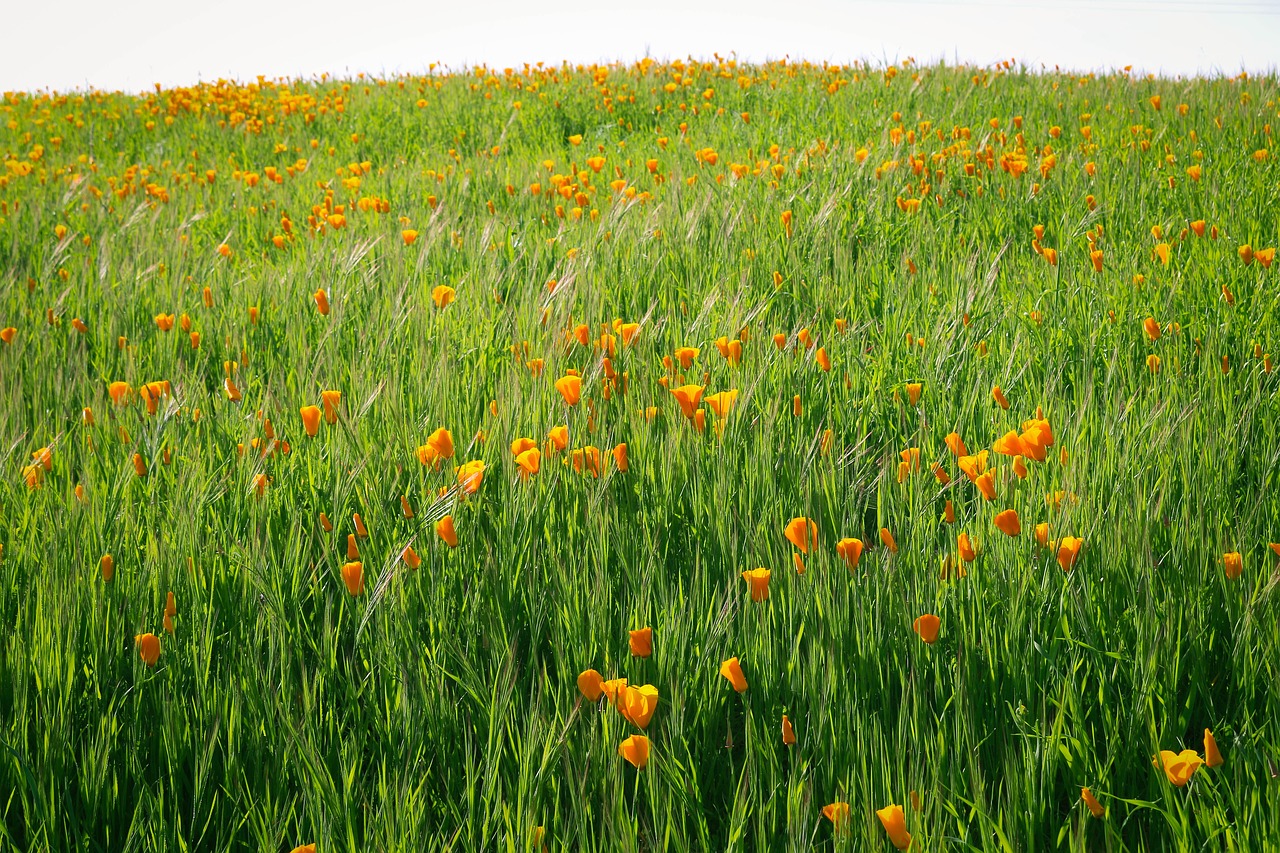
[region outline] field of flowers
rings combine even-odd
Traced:
[[[1276,76],[1187,80],[1032,72],[1020,67],[744,65],[715,61],[462,70],[409,77],[210,84],[145,93],[4,94],[0,125],[0,850],[905,850],[1263,850],[1280,845],[1280,537],[1280,267],[1280,176],[1270,123],[1278,121]]]

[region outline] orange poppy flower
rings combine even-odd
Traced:
[[[636,657],[647,658],[651,656],[652,652],[652,627],[645,627],[640,629],[629,631],[629,645],[631,655]]]
[[[417,570],[421,564],[421,558],[411,546],[406,546],[401,555],[401,559],[409,570]]]
[[[602,474],[602,455],[600,449],[594,446],[588,446],[584,448],[574,450],[571,455],[572,464],[576,472],[581,473],[585,472],[597,478]]]
[[[747,582],[752,600],[756,602],[761,602],[767,600],[769,596],[769,584],[771,576],[771,570],[763,568],[758,568],[742,572],[743,579]]]
[[[625,443],[620,443],[614,447],[612,454],[619,472],[626,473],[629,467],[628,448]]]
[[[1242,555],[1238,552],[1231,552],[1223,554],[1223,561],[1226,577],[1231,580],[1237,579],[1242,574]]]
[[[1078,559],[1083,540],[1075,537],[1064,536],[1058,544],[1057,559],[1063,570],[1067,572],[1071,571]]]
[[[1152,341],[1158,340],[1162,334],[1160,325],[1153,317],[1149,316],[1143,321],[1143,328],[1148,338]]]
[[[1091,792],[1088,787],[1083,787],[1081,793],[1081,799],[1086,805],[1094,818],[1101,818],[1105,816],[1105,809]]]
[[[932,644],[936,642],[940,626],[940,618],[934,615],[926,613],[916,618],[913,623],[913,629],[921,638],[927,644]]]
[[[1024,424],[1024,430],[1020,437],[1026,452],[1022,454],[1038,462],[1044,462],[1047,457],[1046,448],[1055,443],[1047,421],[1043,420],[1035,420]]]
[[[323,288],[318,288],[313,294],[313,298],[320,314],[327,316],[330,312],[330,305],[328,295]]]
[[[347,560],[357,560],[360,556],[357,536],[353,533],[347,535]]]
[[[584,698],[593,703],[598,701],[603,694],[602,679],[599,672],[594,669],[589,669],[581,672],[577,679],[577,685]]]
[[[706,398],[705,401],[709,408],[720,418],[725,418],[739,395],[736,389],[726,391],[721,391]]]
[[[961,457],[968,456],[968,451],[961,437],[955,431],[947,435],[944,439],[947,447],[957,458]]]
[[[353,513],[353,521],[356,531],[356,535],[360,538],[368,538],[368,532],[359,513]]]
[[[1023,456],[1019,455],[1014,457],[1012,468],[1015,474],[1021,479],[1025,479],[1029,476],[1029,472],[1026,466],[1025,461]]]
[[[917,406],[924,386],[920,383],[908,383],[905,385],[909,401],[912,406]]]
[[[726,336],[722,336],[715,341],[719,353],[728,361],[731,366],[735,366],[741,363],[742,354],[743,348],[742,341],[737,339],[731,340]]]
[[[785,713],[782,717],[782,738],[784,745],[790,746],[796,744],[796,736],[792,724]]]
[[[820,347],[817,351],[816,360],[821,370],[828,373],[831,369],[831,361],[829,356],[825,349]]]
[[[848,827],[850,812],[850,805],[846,802],[841,802],[837,801],[824,806],[822,812],[823,816],[829,820],[837,831],[845,831]]]
[[[989,501],[995,499],[996,495],[994,480],[992,472],[988,471],[974,479],[974,483],[977,487],[985,499]]]
[[[540,465],[541,454],[536,446],[521,452],[516,458],[516,462],[522,478],[525,479],[539,472]]]
[[[898,549],[897,543],[888,528],[882,527],[879,532],[879,535],[883,545],[892,553],[897,553]]]
[[[1009,431],[995,442],[992,449],[997,453],[1009,456],[1027,456],[1030,452],[1028,446],[1021,437],[1015,432]]]
[[[104,554],[100,561],[100,568],[104,582],[110,582],[114,576],[115,565],[113,556],[110,554]]]
[[[836,543],[836,550],[838,555],[846,564],[850,570],[855,570],[860,560],[864,548],[864,544],[860,539],[854,538],[843,538]]]
[[[892,804],[884,808],[876,811],[876,815],[889,837],[891,842],[898,850],[907,850],[911,845],[911,835],[906,829],[904,811],[900,805]]]
[[[650,755],[650,743],[648,738],[642,735],[631,735],[619,745],[619,755],[633,765],[637,770],[642,769],[647,765]]]
[[[566,375],[556,381],[555,386],[556,390],[560,393],[567,405],[571,406],[575,406],[579,403],[581,395],[581,388],[582,382],[581,377],[573,375]]]
[[[612,705],[617,706],[619,695],[627,683],[627,678],[617,678],[602,682],[602,691]]]
[[[675,350],[675,358],[679,361],[681,368],[687,370],[692,366],[693,361],[697,358],[700,353],[699,348],[687,347],[680,347]]]
[[[967,533],[963,532],[957,536],[957,548],[961,559],[965,562],[973,562],[976,558],[976,549]]]
[[[300,412],[306,434],[309,437],[315,437],[318,432],[321,416],[321,410],[317,407],[313,405],[300,407]]]
[[[984,450],[977,454],[958,457],[957,465],[970,480],[972,482],[976,483],[978,479],[986,470],[988,455],[988,451]]]
[[[705,386],[690,385],[681,386],[670,391],[677,401],[686,418],[693,419],[695,415],[695,411],[700,404]]]
[[[453,520],[451,515],[445,515],[436,523],[436,531],[439,536],[449,548],[456,548],[458,543],[458,538]]]
[[[441,460],[453,457],[455,450],[451,432],[445,428],[441,427],[432,432],[424,445],[419,446],[416,453],[421,464],[438,466]]]
[[[748,688],[746,679],[737,657],[733,657],[722,662],[719,671],[722,676],[730,681],[735,691],[739,693],[745,692]]]
[[[568,443],[568,429],[566,425],[562,425],[551,428],[548,433],[548,452],[566,450]]]
[[[642,730],[647,728],[659,702],[658,689],[652,685],[644,685],[639,687],[625,686],[619,690],[617,704],[619,711],[625,719]]]
[[[454,288],[443,284],[435,286],[431,293],[432,299],[438,309],[443,309],[455,300],[456,296],[456,292]]]
[[[1037,524],[1035,528],[1035,538],[1042,548],[1049,548],[1048,529],[1048,524],[1043,522]]]
[[[991,393],[994,400],[1005,410],[1009,409],[1010,405],[1000,386],[996,384],[993,388]]]
[[[1195,751],[1190,749],[1185,749],[1180,754],[1167,750],[1160,750],[1158,760],[1153,760],[1153,764],[1163,769],[1169,782],[1175,786],[1180,788],[1185,786],[1197,769],[1205,763]]]
[[[482,460],[473,460],[465,463],[456,469],[458,483],[466,495],[475,494],[481,487],[486,466]]]
[[[135,643],[139,650],[141,658],[146,666],[154,667],[158,661],[161,651],[160,639],[152,633],[145,633],[135,636]]]
[[[129,385],[122,381],[116,381],[109,384],[108,391],[114,405],[119,407],[128,403],[131,393],[131,389]]]
[[[15,327],[6,327],[0,330],[0,341],[2,341],[6,344],[11,344],[15,338],[17,331]]]
[[[1020,534],[1021,530],[1020,520],[1015,510],[1011,509],[1007,509],[995,515],[994,522],[996,527],[1010,537],[1014,537]]]
[[[136,476],[141,477],[147,476],[147,467],[144,459],[141,454],[135,453],[133,456],[132,461]]]
[[[350,595],[354,597],[363,593],[364,589],[363,567],[361,562],[357,561],[352,561],[344,564],[341,571],[342,577]]]
[[[804,554],[808,555],[810,547],[817,547],[818,528],[815,522],[805,517],[795,517],[786,526],[784,532],[787,539]]]
[[[341,399],[341,392],[336,390],[325,390],[321,392],[325,421],[330,424],[335,424],[337,420],[337,414]]]
[[[1210,730],[1207,727],[1204,731],[1205,757],[1205,765],[1211,769],[1222,765],[1224,761],[1213,736]]]
[[[46,471],[52,471],[52,454],[48,447],[42,447],[32,453],[32,457],[36,464],[40,465]]]

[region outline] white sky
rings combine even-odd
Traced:
[[[479,63],[500,67],[538,61],[634,60],[647,54],[659,59],[734,53],[743,60],[789,57],[831,61],[959,58],[979,65],[1013,57],[1033,66],[1099,70],[1133,64],[1138,70],[1173,74],[1260,72],[1275,68],[1280,54],[1280,0],[977,0],[967,3],[926,0],[661,0],[561,4],[534,0],[314,0],[298,4],[266,0],[209,0],[201,5],[180,0],[67,0],[51,3],[12,0],[0,18],[0,90],[99,88],[134,90],[216,79],[332,74],[422,72],[431,61],[457,67]]]

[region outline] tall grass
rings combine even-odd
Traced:
[[[887,849],[874,809],[903,803],[917,849],[1035,850],[1266,849],[1280,842],[1277,563],[1266,543],[1280,539],[1278,378],[1254,352],[1277,350],[1276,272],[1237,255],[1280,240],[1272,142],[1277,78],[1182,80],[1030,73],[1022,68],[742,66],[719,62],[205,86],[146,94],[5,95],[0,133],[0,324],[17,332],[0,350],[0,623],[0,848],[20,850],[416,850],[527,850],[539,825],[551,849]],[[997,500],[984,502],[942,442],[954,430],[976,453],[1040,409],[1057,441],[1024,481],[998,456]],[[637,772],[616,751],[634,729],[615,709],[583,700],[575,680],[587,668],[659,689],[649,766]],[[562,423],[573,447],[628,445],[630,469],[590,477],[551,453],[526,482],[507,447]],[[659,379],[741,391],[731,415],[696,432]],[[1226,759],[1176,789],[1150,761],[1160,749],[1202,748],[1210,727]],[[617,339],[615,392],[605,399],[601,350],[564,334],[584,322],[595,340],[613,319],[643,323],[632,347]],[[111,404],[107,383],[171,382],[158,414]],[[354,511],[364,518],[365,595],[351,597],[340,575]],[[343,392],[339,421],[307,439],[298,412],[329,388]],[[799,575],[782,529],[796,515],[815,520],[820,540]],[[1038,522],[1086,543],[1070,573],[1032,535]],[[419,465],[414,450],[443,425],[458,451],[439,471]],[[939,578],[962,530],[980,544],[966,577]],[[471,458],[489,465],[477,495],[461,495],[452,468]],[[769,600],[753,604],[740,574],[758,566],[773,570]],[[571,367],[583,373],[583,403],[570,409],[552,386]],[[653,626],[653,657],[629,656],[628,629]],[[713,341],[747,330],[740,366],[721,358]],[[668,371],[661,359],[685,344],[702,348],[692,369]],[[46,445],[54,467],[29,491],[22,471]],[[160,634],[164,650],[154,669],[134,649],[140,633]],[[911,626],[926,611],[943,620],[937,644],[923,644]],[[868,543],[855,572],[834,553],[842,536]],[[999,166],[1022,135],[1030,170],[1019,178]],[[1024,532],[1008,539],[990,520],[1002,508],[1018,511]],[[750,686],[737,695],[717,670],[735,655]],[[830,373],[795,339],[806,327],[832,359]],[[898,482],[899,450],[919,447],[922,467]],[[201,346],[153,317],[188,314]],[[552,175],[569,175],[588,203],[554,194]],[[266,417],[291,448],[264,458]],[[843,832],[821,816],[837,800],[852,806]],[[450,550],[433,528],[449,512],[461,542]],[[176,594],[175,632],[161,630],[166,592]],[[1100,821],[1079,800],[1087,785],[1108,810]],[[1241,552],[1244,574],[1227,579],[1222,554]],[[360,211],[358,197],[388,199],[391,212]],[[398,558],[410,543],[424,559],[413,573]],[[310,294],[327,288],[333,311],[320,316]],[[458,297],[441,310],[430,295],[443,283]],[[327,225],[326,188],[347,223]],[[1057,265],[1031,247],[1037,223]],[[225,397],[228,360],[244,399]],[[1149,315],[1167,330],[1156,342],[1142,332]],[[1105,253],[1095,273],[1085,234]],[[799,741],[782,744],[784,712]]]

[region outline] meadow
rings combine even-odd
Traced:
[[[1280,166],[1274,152],[1277,76],[1176,79],[993,66],[744,63],[720,58],[625,65],[439,69],[420,76],[211,83],[142,93],[5,93],[0,112],[0,851],[792,850],[1265,850],[1280,840],[1280,387],[1271,352],[1280,356]]]

